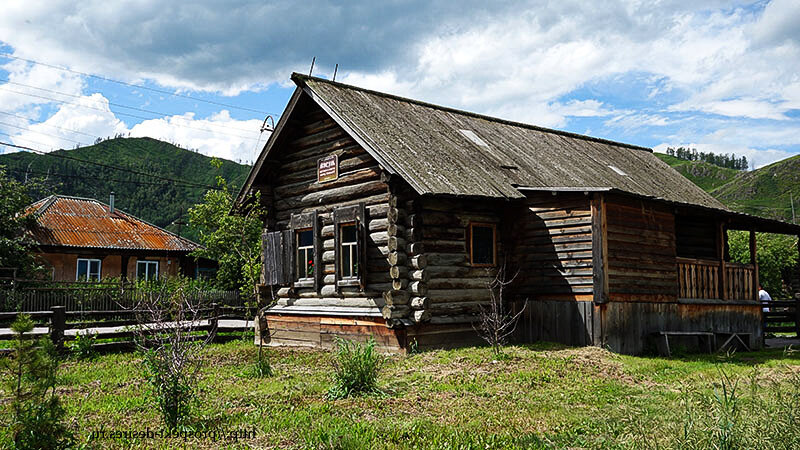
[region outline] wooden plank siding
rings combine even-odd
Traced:
[[[514,285],[514,293],[519,297],[542,301],[548,300],[591,301],[593,297],[592,215],[589,197],[581,193],[560,193],[554,196],[549,192],[530,195],[522,208],[513,209],[509,217],[512,231],[507,238],[515,269],[520,271]]]
[[[674,215],[668,207],[653,202],[615,196],[607,196],[605,203],[607,226],[609,297],[611,301],[639,301],[662,302],[676,300],[678,287],[675,240],[675,222]]]

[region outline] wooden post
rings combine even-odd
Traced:
[[[219,304],[215,302],[211,304],[212,310],[212,315],[209,320],[209,334],[211,334],[210,342],[214,342],[217,338],[218,326],[220,313],[220,309]]]
[[[719,262],[719,273],[720,271],[719,283],[720,299],[724,300],[728,299],[728,283],[727,270],[725,266],[725,234],[726,232],[724,222],[718,222],[718,228],[717,255]]]
[[[608,263],[607,254],[607,230],[605,208],[604,200],[602,194],[598,194],[591,202],[591,209],[592,253],[593,257],[592,264],[593,282],[594,304],[601,304],[609,301],[608,294],[608,274],[607,267]]]
[[[64,345],[64,333],[66,326],[65,306],[52,306],[51,309],[52,314],[51,318],[50,333],[51,340],[58,351],[63,351]]]
[[[750,261],[753,266],[753,290],[752,294],[754,300],[758,300],[759,273],[758,266],[757,258],[756,237],[755,233],[752,229],[749,233],[749,241],[750,257]]]

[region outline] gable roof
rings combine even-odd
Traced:
[[[68,247],[189,252],[201,246],[196,243],[116,209],[110,214],[108,205],[93,199],[57,195],[53,195],[31,204],[26,210],[26,214],[33,214],[36,219],[36,224],[29,232],[33,239],[43,246],[61,246]]]
[[[725,206],[658,158],[647,148],[509,121],[431,104],[295,73],[291,76],[298,88],[242,188],[239,199],[249,190],[301,93],[307,95],[324,110],[389,172],[400,176],[422,195],[447,195],[498,198],[523,198],[527,190],[613,190],[641,196],[725,210]]]

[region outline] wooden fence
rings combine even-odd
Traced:
[[[138,318],[140,312],[132,310],[82,311],[68,311],[65,306],[51,306],[48,310],[24,312],[33,318],[37,327],[26,335],[35,337],[48,336],[58,348],[63,349],[68,342],[75,339],[78,333],[89,333],[95,335],[97,339],[106,341],[95,345],[98,349],[105,350],[130,349],[135,347],[134,338],[142,334],[156,334],[160,332],[149,324],[145,324],[148,331],[135,331],[135,327],[142,325]],[[255,309],[242,306],[230,306],[212,303],[199,310],[198,316],[193,324],[186,323],[185,328],[204,333],[215,341],[221,332],[247,332],[253,327],[252,317],[255,313]],[[8,327],[17,316],[19,312],[0,312],[0,352],[7,351],[7,342],[15,336]]]
[[[786,301],[762,301],[762,312],[764,333],[794,333],[796,337],[800,337],[800,300],[790,300]]]
[[[755,270],[753,265],[728,262],[721,262],[717,260],[707,260],[678,257],[677,263],[679,286],[679,297],[693,299],[721,299],[746,300],[755,298]]]

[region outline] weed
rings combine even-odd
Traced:
[[[97,334],[86,331],[82,333],[77,332],[74,340],[70,344],[70,351],[78,360],[93,360],[98,356],[94,346],[97,342]]]
[[[377,392],[377,379],[383,360],[375,349],[375,341],[371,338],[365,343],[344,340],[337,337],[334,366],[334,383],[328,391],[328,399],[339,399],[348,397],[353,395],[373,393]]]

